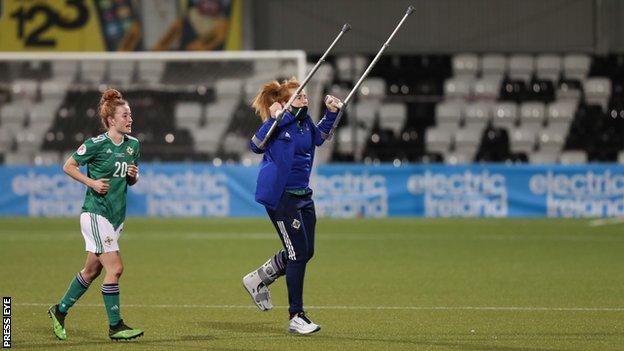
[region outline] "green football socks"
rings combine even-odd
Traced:
[[[68,311],[82,295],[86,292],[89,287],[90,283],[83,278],[79,271],[76,276],[71,282],[66,292],[62,298],[58,306],[58,310],[62,313],[67,313]]]

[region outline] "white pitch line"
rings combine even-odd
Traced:
[[[614,217],[612,218],[604,218],[591,220],[588,225],[594,227],[599,226],[611,225],[615,224],[624,223],[624,217]]]
[[[624,312],[624,307],[529,307],[507,306],[414,306],[350,306],[331,305],[327,306],[306,306],[310,309],[329,310],[419,310],[424,311],[447,310],[503,311],[561,311],[584,312]],[[124,304],[123,307],[140,308],[180,308],[184,309],[191,308],[216,309],[256,309],[256,306],[246,305],[209,305],[187,304]],[[53,305],[50,303],[14,303],[15,306],[48,306]],[[80,307],[104,307],[100,304],[79,304]],[[287,306],[274,306],[274,308],[283,309],[289,308]]]

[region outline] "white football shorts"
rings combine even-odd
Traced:
[[[123,227],[123,223],[115,230],[109,220],[102,216],[94,213],[83,212],[80,216],[80,223],[81,229],[85,242],[85,250],[97,254],[109,252],[119,251],[118,240]]]

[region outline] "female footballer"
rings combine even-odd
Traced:
[[[294,100],[290,109],[284,113],[274,137],[266,142],[266,147],[260,147],[276,116],[299,86],[299,82],[293,78],[280,84],[275,80],[264,85],[254,99],[252,106],[263,121],[263,125],[253,137],[250,146],[253,152],[264,154],[260,166],[255,197],[256,201],[264,205],[269,217],[276,229],[284,248],[273,256],[264,264],[244,277],[243,284],[260,310],[268,310],[273,307],[268,286],[281,276],[286,275],[289,304],[289,332],[297,334],[310,334],[320,330],[320,326],[312,322],[306,315],[303,308],[303,288],[306,265],[313,256],[314,252],[315,226],[316,220],[312,191],[309,187],[310,174],[314,158],[315,147],[321,145],[328,136],[337,115],[339,100],[332,96],[327,96],[325,100],[327,111],[319,123],[315,124],[307,113],[308,100],[306,94],[302,92]]]
[[[67,338],[64,322],[68,311],[87,290],[94,279],[98,277],[103,267],[106,272],[101,289],[109,323],[109,337],[114,340],[128,340],[144,335],[142,330],[128,327],[120,317],[119,279],[124,269],[119,251],[118,241],[126,214],[126,204],[127,186],[135,184],[138,178],[139,140],[129,135],[133,121],[129,105],[117,90],[109,89],[102,94],[99,105],[99,114],[102,124],[107,132],[96,137],[88,139],[68,158],[63,167],[64,173],[87,186],[86,196],[80,217],[80,224],[87,252],[85,266],[71,281],[68,289],[58,304],[51,307],[48,312],[53,322],[54,332],[58,339],[63,340]],[[87,175],[80,172],[78,165],[87,165]]]

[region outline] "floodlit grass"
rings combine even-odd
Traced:
[[[591,227],[588,220],[393,219],[375,220],[319,220],[315,256],[307,268],[304,302],[311,318],[323,327],[319,333],[304,338],[287,334],[287,296],[283,278],[271,286],[275,309],[266,313],[257,310],[241,286],[241,277],[279,249],[279,239],[267,219],[160,219],[128,218],[120,243],[125,269],[120,285],[122,318],[130,325],[145,329],[145,337],[125,343],[111,342],[107,336],[107,322],[100,292],[101,277],[69,313],[66,324],[69,340],[62,342],[55,339],[46,309],[59,300],[73,276],[82,266],[85,254],[77,219],[23,219],[4,218],[0,220],[0,294],[12,297],[12,336],[14,349],[238,350],[343,350],[623,350],[624,344],[624,229],[622,223]]]

